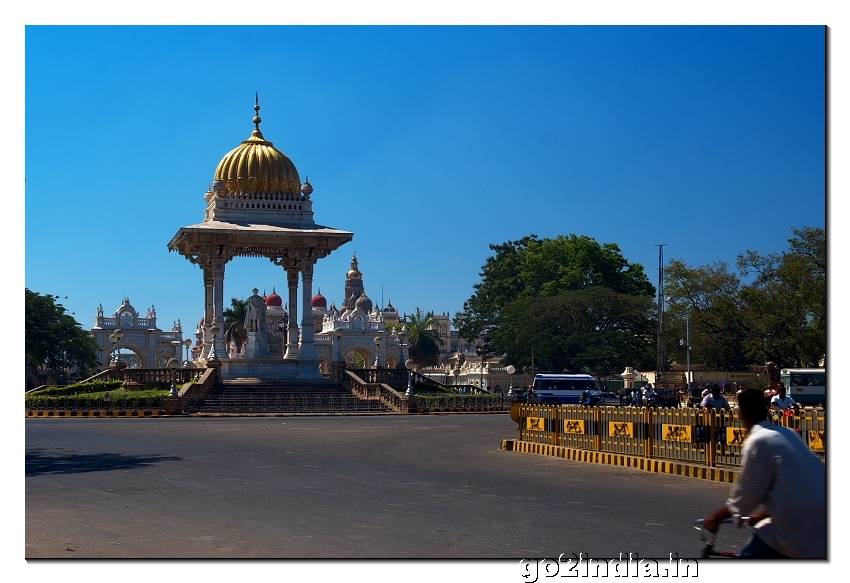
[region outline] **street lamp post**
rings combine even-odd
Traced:
[[[509,393],[512,389],[512,377],[515,372],[516,372],[516,368],[512,365],[510,365],[506,367],[506,371],[509,376]]]
[[[512,396],[512,375],[516,372],[516,368],[512,365],[508,365],[505,370],[509,376],[509,385],[508,394]],[[501,394],[501,401],[504,405],[504,391]]]
[[[191,361],[189,353],[192,342],[191,338],[188,338],[184,339],[183,344],[186,348],[186,356],[185,367],[189,367],[191,363]]]
[[[405,366],[404,350],[406,338],[408,333],[406,326],[404,324],[397,334],[399,339],[399,358],[397,368],[404,368]]]
[[[484,348],[480,343],[476,347],[476,351],[480,358],[479,383],[479,390],[483,389],[483,383],[484,361],[484,356],[485,352]]]
[[[686,333],[687,363],[688,385],[688,395],[692,394],[691,393],[691,348],[689,335],[690,325],[690,306],[686,306]]]
[[[176,374],[176,370],[179,364],[178,358],[171,358],[167,363],[166,368],[170,370],[171,380],[170,397],[175,397],[179,396],[176,386],[176,382],[175,378]]]
[[[215,349],[216,343],[216,338],[220,331],[219,325],[214,324],[210,329],[210,331],[213,340],[211,349],[208,358],[209,361],[216,362],[220,360],[217,354]]]
[[[383,340],[381,336],[375,336],[374,341],[376,348],[376,355],[375,360],[373,366],[376,369],[382,368],[381,349],[382,342]]]
[[[125,332],[121,329],[117,329],[112,333],[115,338],[116,346],[115,351],[115,364],[121,364],[120,346],[120,342]]]
[[[413,371],[415,364],[412,359],[407,359],[405,362],[405,367],[408,372],[408,387],[406,393],[405,393],[407,397],[413,396]]]

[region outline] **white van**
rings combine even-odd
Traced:
[[[535,376],[532,390],[529,396],[529,402],[557,405],[566,404],[581,404],[582,396],[587,394],[596,395],[601,394],[601,390],[597,382],[592,376],[585,374],[539,374]]]

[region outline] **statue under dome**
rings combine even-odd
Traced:
[[[258,358],[268,358],[269,354],[269,350],[267,336],[270,332],[266,316],[266,304],[264,298],[258,295],[258,287],[252,290],[253,294],[248,300],[248,304],[244,323],[244,327],[248,334],[245,355],[245,359]]]

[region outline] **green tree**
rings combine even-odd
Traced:
[[[75,320],[57,300],[58,296],[40,294],[25,288],[25,356],[27,379],[36,379],[41,383],[50,378],[66,382],[71,378],[85,378],[98,364],[98,345],[94,338]]]
[[[738,276],[723,261],[692,268],[680,260],[671,260],[665,270],[665,286],[672,299],[669,311],[665,314],[666,346],[677,347],[678,338],[684,338],[685,309],[690,308],[692,361],[704,363],[709,369],[730,370],[745,368],[752,364],[772,361],[782,366],[816,366],[826,349],[826,277],[825,232],[822,228],[792,229],[794,235],[789,241],[789,251],[765,255],[749,250],[737,258]],[[684,359],[684,350],[679,348],[680,358]],[[741,278],[751,278],[747,284]]]
[[[432,329],[434,322],[433,318],[434,314],[430,311],[426,313],[421,308],[417,307],[414,313],[409,316],[407,339],[410,357],[418,366],[429,366],[437,364],[440,350],[439,345],[440,339],[437,331]]]
[[[741,294],[748,307],[747,322],[749,335],[743,346],[752,361],[772,360],[784,366],[815,367],[826,352],[826,255],[825,232],[822,228],[792,229],[793,237],[789,239],[789,251],[764,256],[752,250],[738,257],[738,266],[743,276],[754,275],[756,280],[742,288]]]
[[[653,362],[655,324],[653,318],[654,307],[652,298],[619,293],[605,287],[593,286],[584,289],[567,291],[553,296],[521,298],[506,305],[501,312],[499,324],[490,335],[492,347],[497,354],[505,354],[504,360],[525,367],[531,365],[532,351],[537,370],[564,371],[587,371],[604,379],[619,373],[627,366]]]
[[[237,298],[231,298],[231,307],[223,311],[224,323],[224,336],[225,340],[228,344],[232,341],[236,345],[238,353],[241,351],[242,346],[247,338],[247,332],[244,327],[248,306],[248,300],[241,300]]]
[[[550,297],[566,292],[592,287],[604,287],[621,294],[652,297],[654,288],[645,274],[641,265],[627,262],[616,243],[601,244],[588,236],[560,235],[553,239],[539,239],[533,234],[518,240],[489,246],[495,254],[487,258],[480,274],[482,280],[473,286],[475,293],[464,303],[463,310],[455,315],[453,322],[462,338],[471,339],[482,338],[486,350],[491,353],[495,352],[490,345],[490,333],[498,327],[502,310],[511,302],[525,298]]]
[[[710,370],[739,370],[748,366],[751,361],[744,350],[743,341],[748,335],[745,313],[747,308],[740,294],[741,281],[725,262],[716,262],[705,266],[691,267],[680,260],[671,260],[665,268],[665,290],[672,300],[665,315],[665,347],[669,347],[668,355],[677,351],[678,340],[684,337],[685,310],[690,308],[692,361],[704,363]]]

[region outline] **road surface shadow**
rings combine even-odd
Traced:
[[[35,476],[45,474],[65,474],[139,468],[157,463],[169,461],[180,461],[181,457],[158,455],[131,455],[111,453],[86,454],[68,453],[51,454],[42,449],[31,449],[26,452],[25,467],[25,476]]]

